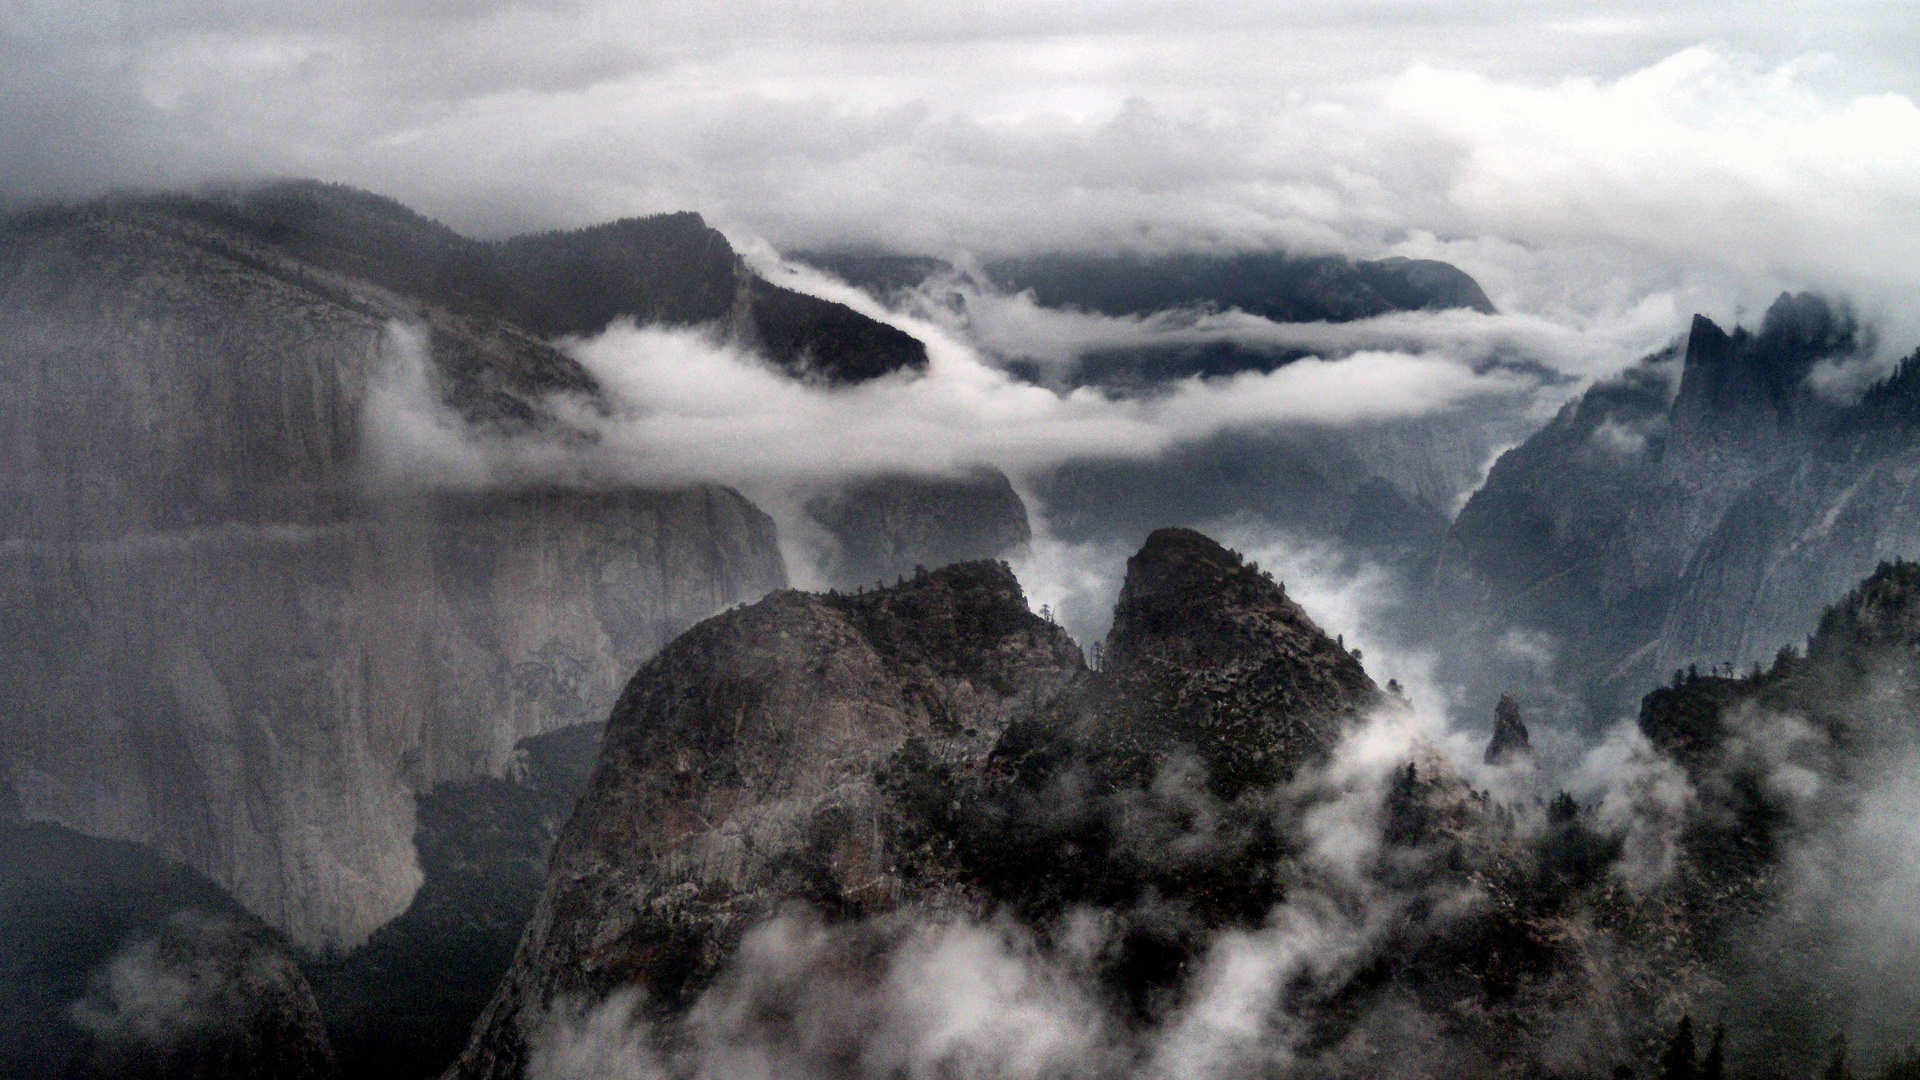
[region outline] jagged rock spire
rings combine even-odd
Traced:
[[[1531,756],[1529,732],[1522,719],[1519,705],[1511,694],[1503,694],[1496,707],[1494,732],[1485,752],[1484,761],[1488,764],[1501,764],[1521,755]]]

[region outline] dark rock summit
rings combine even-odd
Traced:
[[[1321,631],[1270,575],[1192,529],[1167,529],[1154,532],[1130,562],[1105,650],[1106,672],[1136,703],[1141,722],[1168,725],[1171,738],[1196,750],[1210,764],[1209,777],[1229,788],[1270,784],[1285,777],[1302,762],[1323,760],[1348,724],[1383,699],[1357,658]]]
[[[965,888],[916,883],[901,874],[897,817],[875,776],[904,746],[935,759],[955,759],[983,754],[1013,717],[1044,701],[1083,670],[1079,652],[1060,630],[1029,613],[1013,576],[1000,564],[971,562],[929,574],[892,589],[854,596],[784,592],[700,624],[642,667],[615,708],[594,775],[554,854],[547,887],[506,980],[456,1071],[463,1076],[518,1076],[548,1011],[559,1001],[602,998],[627,985],[646,986],[650,1008],[669,1016],[691,1004],[748,929],[798,901],[846,916],[888,912],[907,902],[972,909],[978,904]]]
[[[1523,720],[1518,702],[1509,694],[1503,694],[1496,707],[1494,730],[1483,757],[1485,764],[1502,764],[1531,754],[1529,732]]]
[[[1014,579],[1000,563],[964,563],[862,596],[783,594],[703,623],[642,668],[615,709],[600,765],[556,852],[546,891],[513,968],[456,1072],[464,1076],[518,1076],[555,1003],[602,1000],[626,985],[646,986],[649,1012],[668,1022],[692,1005],[748,929],[797,903],[841,921],[911,911],[914,918],[984,917],[1003,904],[1042,920],[1087,903],[1134,909],[1131,945],[1109,970],[1118,992],[1148,996],[1170,985],[1213,927],[1257,925],[1279,888],[1269,863],[1279,841],[1252,799],[1217,824],[1220,859],[1183,869],[1161,863],[1114,826],[1121,801],[1175,798],[1166,787],[1198,760],[1196,784],[1230,799],[1324,757],[1347,723],[1381,699],[1355,658],[1319,631],[1268,577],[1197,532],[1163,530],[1132,560],[1104,672],[1088,672],[1063,632],[1029,613]],[[1085,783],[1092,800],[1046,811],[1064,784]],[[1180,810],[1148,802],[1145,822]]]

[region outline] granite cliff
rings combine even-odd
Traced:
[[[1758,329],[1727,332],[1697,317],[1682,350],[1659,355],[1588,391],[1537,434],[1502,457],[1450,529],[1438,576],[1439,607],[1456,615],[1446,632],[1461,633],[1471,621],[1493,637],[1510,628],[1545,634],[1557,678],[1603,714],[1632,701],[1639,688],[1685,666],[1745,668],[1807,638],[1824,605],[1887,558],[1920,554],[1920,519],[1911,491],[1917,461],[1909,404],[1920,381],[1920,364],[1910,361],[1854,405],[1839,404],[1816,393],[1808,380],[1819,361],[1851,358],[1861,336],[1849,314],[1814,296],[1781,296]]]
[[[0,629],[0,746],[8,789],[24,815],[102,837],[145,842],[205,873],[305,949],[349,948],[406,907],[421,877],[413,852],[414,794],[445,781],[501,771],[521,737],[602,716],[633,666],[689,624],[785,583],[770,520],[733,491],[713,486],[671,491],[516,489],[475,492],[391,472],[373,398],[409,365],[453,421],[496,438],[560,442],[583,437],[547,405],[552,394],[593,395],[594,381],[572,360],[448,282],[472,244],[368,196],[300,184],[258,196],[333,209],[298,229],[249,203],[119,199],[11,220],[0,237]]]

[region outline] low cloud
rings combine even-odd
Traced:
[[[601,335],[567,344],[568,351],[594,374],[605,392],[599,401],[555,401],[564,421],[593,440],[498,439],[464,427],[436,402],[424,375],[423,335],[401,324],[391,328],[386,342],[390,375],[374,389],[368,420],[377,466],[393,478],[415,475],[456,486],[545,482],[668,484],[707,481],[774,486],[883,472],[949,473],[985,463],[1017,476],[1083,457],[1145,458],[1224,431],[1292,424],[1340,424],[1428,414],[1485,396],[1520,394],[1536,380],[1507,370],[1482,371],[1444,356],[1368,350],[1335,359],[1306,358],[1268,374],[1180,380],[1152,397],[1125,399],[1087,388],[1062,393],[1019,381],[935,328],[921,327],[932,360],[925,376],[902,374],[842,388],[796,381],[752,354],[702,331],[616,324]]]

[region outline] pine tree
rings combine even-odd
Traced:
[[[1700,1080],[1696,1042],[1690,1016],[1683,1016],[1660,1059],[1660,1080]]]
[[[1725,1057],[1726,1028],[1723,1020],[1716,1024],[1711,1040],[1709,1049],[1700,1067],[1700,1080],[1726,1080]]]
[[[1883,1066],[1880,1075],[1880,1080],[1920,1080],[1920,1047],[1909,1047],[1903,1054],[1897,1056]]]
[[[1823,1075],[1823,1080],[1855,1080],[1849,1059],[1849,1050],[1845,1031],[1837,1032],[1832,1041],[1832,1052]]]

